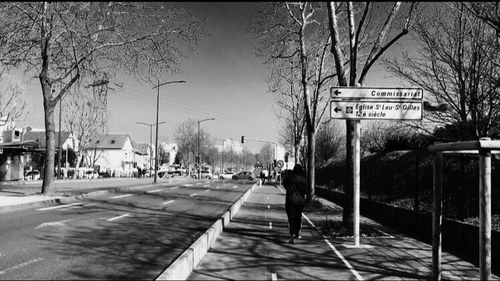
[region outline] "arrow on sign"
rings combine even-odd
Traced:
[[[338,107],[337,106],[334,110],[336,114],[337,113],[341,111],[342,110]]]
[[[341,93],[341,90],[340,92],[337,88],[333,93],[337,96]]]

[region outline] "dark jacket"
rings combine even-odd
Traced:
[[[292,205],[305,205],[306,201],[306,197],[308,194],[308,187],[307,182],[305,177],[299,174],[293,173],[283,178],[283,185],[286,191],[286,198],[285,203]]]

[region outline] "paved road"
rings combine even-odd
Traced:
[[[0,279],[153,279],[159,274],[208,227],[224,213],[230,205],[251,187],[251,183],[215,180],[186,183],[163,183],[154,186],[150,185],[130,187],[125,191],[87,198],[62,204],[3,213],[0,217]]]

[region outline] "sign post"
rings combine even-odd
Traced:
[[[353,157],[353,214],[353,239],[354,247],[360,247],[359,237],[360,211],[360,145],[361,131],[360,120],[421,120],[423,116],[423,106],[422,102],[423,96],[423,89],[419,88],[388,88],[376,87],[372,88],[358,87],[334,87],[330,89],[331,98],[330,105],[330,117],[333,119],[353,119],[353,154],[346,157]]]

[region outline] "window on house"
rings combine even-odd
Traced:
[[[115,140],[111,140],[111,144],[114,144],[115,142]]]

